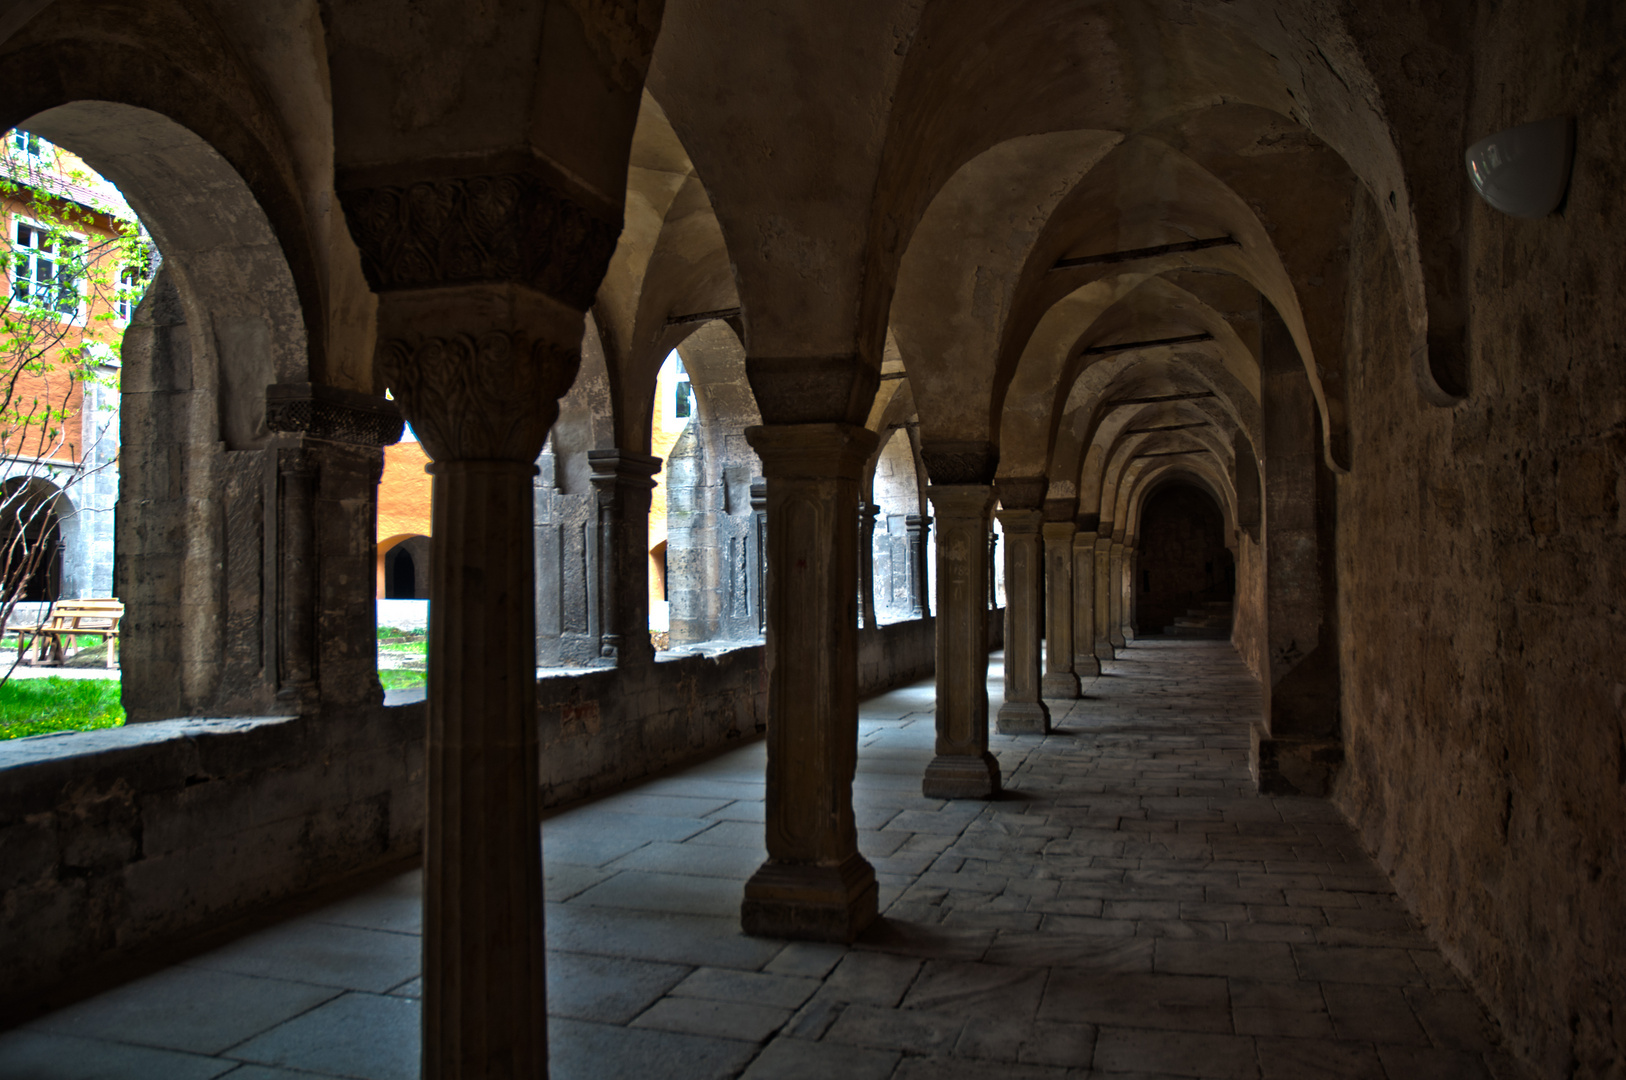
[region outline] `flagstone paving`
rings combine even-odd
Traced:
[[[1248,722],[1259,691],[1226,642],[1140,640],[1087,685],[1080,702],[1051,702],[1055,731],[1047,737],[993,737],[1008,792],[993,803],[922,799],[919,783],[933,746],[932,685],[925,682],[864,702],[855,793],[861,847],[877,869],[884,919],[852,947],[745,938],[736,925],[741,885],[762,858],[762,743],[551,817],[544,825],[552,1076],[559,1080],[744,1077],[748,1080],[955,1080],[959,1078],[1282,1078],[1498,1078],[1524,1075],[1499,1048],[1497,1029],[1418,927],[1333,808],[1321,800],[1254,796],[1246,769]],[[313,1076],[400,1080],[418,1076],[419,884],[416,872],[0,1035],[0,1076],[12,1080],[285,1080]],[[996,707],[1001,685],[997,654],[989,685]]]

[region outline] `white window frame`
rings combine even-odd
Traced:
[[[40,250],[37,244],[24,245],[18,232],[25,227],[31,229],[38,235],[48,235],[52,230],[32,219],[20,214],[13,214],[11,222],[11,263],[6,269],[11,281],[12,296],[21,299],[18,290],[21,280],[27,280],[31,290],[39,285],[37,268]],[[75,325],[84,326],[88,315],[85,293],[84,275],[80,275],[74,282],[76,302],[72,313],[62,309],[59,300],[56,308],[58,317]],[[88,236],[67,230],[64,234],[66,242],[83,245],[88,242]],[[19,279],[18,262],[23,258],[27,258],[30,273],[26,279]],[[54,252],[45,252],[54,262],[60,257]]]

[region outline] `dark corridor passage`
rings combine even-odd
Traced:
[[[1143,512],[1141,531],[1141,555],[1137,582],[1137,624],[1141,635],[1157,635],[1191,609],[1203,604],[1231,599],[1235,591],[1235,564],[1232,554],[1226,546],[1223,515],[1211,497],[1191,485],[1175,484],[1151,496]]]

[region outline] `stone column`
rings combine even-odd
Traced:
[[[428,1080],[475,1076],[544,1077],[547,1057],[535,660],[534,474],[543,441],[578,370],[584,319],[620,230],[619,206],[587,206],[533,156],[498,157],[425,169],[403,166],[340,175],[340,198],[369,283],[379,296],[377,368],[432,459],[431,625],[428,652],[423,946],[422,1075]]]
[[[1080,677],[1100,675],[1100,666],[1094,650],[1095,644],[1094,553],[1096,536],[1095,531],[1081,528],[1075,534],[1073,542],[1073,613],[1074,673]]]
[[[648,631],[648,521],[655,475],[662,465],[659,458],[612,449],[588,451],[587,455],[596,499],[598,564],[599,657],[598,665],[653,663],[654,652]]]
[[[1124,573],[1126,563],[1123,544],[1115,540],[1110,546],[1109,567],[1109,598],[1110,610],[1108,630],[1109,641],[1116,648],[1127,648],[1127,641],[1123,636],[1125,580]]]
[[[1110,636],[1111,616],[1111,538],[1110,529],[1105,529],[1098,533],[1094,548],[1094,584],[1095,654],[1098,660],[1114,660],[1116,655]]]
[[[877,916],[877,889],[873,869],[858,851],[851,791],[857,756],[857,552],[852,532],[861,470],[877,441],[874,432],[838,422],[749,427],[745,436],[761,458],[767,483],[769,724],[766,784],[766,841],[768,858],[745,885],[740,923],[747,934],[841,942],[851,940]]]
[[[383,700],[376,672],[376,605],[372,603],[378,481],[383,467],[382,447],[399,439],[404,425],[396,404],[383,398],[306,383],[267,386],[266,423],[273,435],[281,495],[280,528],[267,530],[279,554],[282,607],[273,613],[282,643],[278,667],[293,677],[281,687],[282,704],[301,701],[328,709],[377,704]],[[259,594],[261,538],[241,533],[242,517],[228,509],[227,577],[242,569],[238,556],[253,558],[251,593]],[[228,612],[228,630],[242,625]],[[234,635],[233,649],[244,640]]]
[[[1343,758],[1340,715],[1341,675],[1336,619],[1336,581],[1334,551],[1336,500],[1333,477],[1323,461],[1318,410],[1296,346],[1271,304],[1261,301],[1261,382],[1264,455],[1264,533],[1266,588],[1267,677],[1263,681],[1263,716],[1253,725],[1249,766],[1262,793],[1322,795],[1330,789]]]
[[[755,546],[755,556],[753,566],[753,582],[758,632],[765,634],[767,623],[767,606],[765,598],[767,575],[766,519],[767,491],[765,478],[754,477],[751,482],[749,496],[753,522],[752,534]]]
[[[1074,657],[1073,566],[1073,542],[1076,532],[1072,505],[1066,507],[1067,520],[1047,520],[1043,526],[1045,554],[1046,620],[1046,658],[1043,692],[1045,698],[1066,700],[1077,699],[1081,693],[1079,679],[1073,668]],[[1047,517],[1053,512],[1047,507]]]
[[[999,534],[990,531],[987,536],[987,586],[986,605],[990,611],[998,608],[998,557],[1000,538]]]
[[[926,561],[928,552],[927,539],[932,518],[928,516],[910,514],[905,519],[909,558],[909,581],[911,613],[915,618],[925,617],[930,613],[927,584],[928,576]]]
[[[858,587],[863,628],[872,629],[878,625],[874,601],[874,568],[873,541],[877,515],[881,508],[878,504],[863,502],[859,508],[859,553]]]
[[[1044,734],[1050,730],[1049,712],[1041,697],[1040,659],[1041,564],[1040,543],[1041,513],[1039,509],[1002,509],[998,513],[1005,541],[1006,579],[1004,701],[997,714],[996,727],[1000,734]]]
[[[993,489],[988,483],[934,484],[927,487],[939,533],[937,543],[936,756],[927,768],[921,789],[928,798],[987,798],[1001,789],[998,763],[988,751],[987,666],[990,581],[989,534]]]
[[[1124,550],[1124,567],[1122,619],[1121,631],[1126,641],[1133,641],[1136,636],[1136,621],[1135,616],[1137,599],[1138,550],[1136,546],[1126,544]]]

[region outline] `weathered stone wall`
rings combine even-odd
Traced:
[[[307,719],[171,720],[88,733],[42,736],[0,744],[0,924],[7,929],[0,936],[0,1028],[54,1001],[50,991],[86,971],[142,956],[143,951],[186,938],[287,898],[419,851],[423,821],[423,704],[361,709]]]
[[[1423,403],[1412,377],[1394,267],[1369,201],[1357,214],[1350,332],[1353,472],[1339,479],[1339,563],[1348,761],[1337,797],[1428,930],[1472,981],[1512,1043],[1546,1077],[1616,1077],[1626,1056],[1626,745],[1626,614],[1626,516],[1626,372],[1619,343],[1626,340],[1626,260],[1620,245],[1626,123],[1626,7],[1512,0],[1484,7],[1471,49],[1477,68],[1467,126],[1473,138],[1548,115],[1576,115],[1578,152],[1568,199],[1558,214],[1531,221],[1508,218],[1476,200],[1467,208],[1470,392],[1464,403],[1443,410]]]

